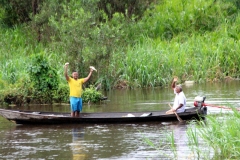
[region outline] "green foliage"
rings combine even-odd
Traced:
[[[26,57],[29,57],[31,53],[35,53],[35,49],[36,51],[38,50],[40,45],[35,44],[32,40],[32,36],[28,35],[31,33],[28,33],[24,32],[25,28],[23,27],[17,27],[14,29],[1,29],[0,32],[0,38],[2,39],[0,43],[1,48],[0,51],[0,61],[1,79],[5,81],[9,84],[14,84],[18,82],[20,78],[24,77],[28,77],[26,69],[26,65],[28,62],[28,58]]]
[[[57,90],[59,82],[57,73],[55,69],[50,66],[47,59],[42,52],[41,54],[33,55],[32,54],[31,60],[31,64],[29,64],[28,69],[31,81],[33,84],[35,89],[39,91],[45,92],[51,90]]]
[[[147,0],[128,1],[121,1],[103,0],[99,0],[98,4],[99,8],[100,9],[104,11],[107,15],[109,19],[111,19],[115,13],[120,13],[124,14],[125,17],[130,18],[133,16],[137,16],[138,18],[142,18],[141,17],[146,9],[148,8],[150,4],[154,2],[154,0],[150,0],[146,1]]]
[[[240,137],[239,133],[240,127],[239,125],[240,121],[240,112],[236,108],[232,107],[232,112],[226,113],[215,114],[207,115],[204,120],[198,121],[191,121],[188,128],[187,133],[187,138],[188,146],[191,150],[191,156],[187,156],[193,159],[210,159],[214,160],[227,159],[238,159],[240,156],[240,143],[239,139]],[[158,151],[163,148],[163,153],[159,152],[164,156],[164,152],[169,153],[169,152],[165,147],[170,144],[171,155],[175,155],[172,157],[168,157],[171,159],[178,159],[176,144],[175,139],[173,132],[169,131],[168,134],[161,139],[160,144],[156,145],[148,138],[144,137],[143,138],[146,143],[153,148]],[[165,143],[165,146],[161,145]],[[166,155],[169,156],[169,154]]]
[[[165,0],[158,5],[154,6],[154,8],[145,13],[147,15],[143,17],[143,32],[151,37],[156,38],[161,37],[162,40],[170,40],[176,36],[180,33],[191,34],[196,32],[203,33],[207,31],[214,31],[221,23],[225,23],[227,17],[231,22],[233,17],[237,16],[238,12],[235,5],[230,2],[226,2],[211,0]]]
[[[37,6],[37,11],[35,14],[31,14],[31,21],[28,26],[32,31],[35,38],[38,42],[40,42],[45,45],[48,45],[52,37],[54,40],[53,36],[59,34],[55,32],[55,28],[52,28],[49,24],[49,18],[53,15],[57,16],[58,17],[62,15],[62,9],[61,4],[64,3],[68,3],[64,0],[53,0],[55,1],[49,0],[45,0],[41,1],[37,1],[36,3],[40,3]]]
[[[28,67],[28,72],[30,76],[30,79],[33,84],[33,85],[35,92],[35,96],[40,97],[41,97],[44,99],[46,99],[46,101],[51,103],[52,101],[52,97],[53,91],[58,89],[59,82],[59,78],[57,74],[56,69],[52,68],[49,64],[47,59],[44,54],[45,53],[38,53],[40,54],[32,55],[31,58],[31,62]]]
[[[1,116],[0,115],[0,119],[1,127],[0,125],[1,130],[5,129],[9,129],[11,127],[15,127],[16,125],[17,124],[13,123],[5,118]]]
[[[6,82],[1,79],[1,76],[0,79],[0,88],[3,89],[4,89],[7,84],[6,83]]]
[[[83,103],[93,102],[94,103],[99,102],[103,96],[100,92],[95,90],[94,86],[90,86],[90,88],[86,88],[83,92],[82,96],[81,96],[83,100]]]
[[[52,39],[57,41],[59,43],[54,43],[49,47],[56,48],[62,47],[60,49],[63,53],[67,54],[66,61],[72,62],[71,63],[72,70],[77,70],[82,76],[86,70],[86,66],[94,65],[98,68],[102,68],[102,72],[107,73],[107,68],[108,62],[112,52],[120,45],[122,45],[120,41],[124,35],[122,30],[123,30],[122,24],[118,22],[124,22],[124,18],[122,15],[116,14],[116,20],[115,17],[112,24],[110,20],[109,22],[105,13],[97,10],[96,2],[92,2],[89,4],[87,4],[82,1],[71,1],[68,3],[62,3],[61,6],[63,14],[61,15],[52,15],[49,20],[49,25],[58,33],[51,37]],[[99,16],[103,16],[105,23],[99,21]],[[91,4],[91,10],[89,7]],[[81,64],[85,64],[84,66]]]
[[[34,90],[31,83],[30,82],[26,77],[22,77],[17,83],[8,85],[2,90],[0,90],[0,102],[2,103],[11,104],[15,104],[20,106],[25,104],[29,104],[31,100],[33,103],[35,99],[31,96],[33,96],[33,90]]]
[[[179,77],[181,81],[192,80],[199,82],[224,80],[225,77],[230,76],[233,78],[240,78],[239,69],[239,65],[240,55],[237,53],[240,49],[237,41],[232,38],[229,38],[229,33],[230,29],[224,26],[213,32],[205,33],[204,36],[197,34],[185,39],[185,35],[180,35],[172,40],[171,43],[159,40],[160,39],[154,40],[147,38],[141,43],[134,48],[128,48],[125,60],[123,61],[111,61],[119,65],[123,72],[120,78],[120,82],[126,80],[131,87],[149,87],[160,86],[168,84],[175,75]]]
[[[67,83],[63,84],[60,84],[58,88],[54,93],[53,95],[54,97],[54,102],[59,103],[65,103],[69,102],[69,87]]]
[[[135,87],[150,87],[159,86],[163,84],[166,84],[167,80],[169,77],[169,73],[171,72],[169,64],[167,64],[167,58],[166,53],[163,48],[165,43],[161,43],[160,42],[158,46],[152,46],[153,43],[150,39],[148,42],[146,38],[146,42],[139,48],[134,49],[130,48],[127,52],[126,56],[126,60],[121,62],[124,69],[124,73],[121,78],[130,82],[130,86]]]
[[[195,137],[200,137],[208,147],[208,152],[213,153],[214,153],[214,157],[211,159],[236,159],[240,156],[240,152],[239,131],[240,130],[239,123],[240,112],[232,107],[233,113],[217,115],[209,115],[206,117],[207,121],[207,124],[203,121],[200,122],[194,135],[190,134],[188,138],[191,141],[196,141],[191,139],[198,139]],[[191,150],[202,156],[206,154],[200,147],[198,143],[193,143],[191,144],[195,149]],[[193,133],[193,130],[188,132]],[[192,130],[191,128],[188,130]]]
[[[1,6],[3,10],[1,19],[2,19],[4,24],[12,27],[13,26],[17,24],[18,24],[30,21],[30,17],[29,16],[32,10],[33,5],[28,5],[31,4],[32,4],[33,0],[1,0],[0,3]]]
[[[18,93],[17,89],[13,88],[14,89],[4,90],[6,91],[1,90],[1,100],[2,104],[3,102],[7,104],[11,104],[16,102],[17,97]]]
[[[44,0],[39,2],[37,14],[32,13],[32,9],[25,8],[28,12],[31,22],[9,29],[0,29],[1,46],[0,53],[1,86],[7,89],[8,84],[19,85],[23,76],[26,80],[30,76],[34,83],[33,90],[30,86],[32,96],[42,102],[46,96],[51,102],[53,97],[58,101],[64,100],[60,93],[65,93],[65,89],[57,91],[58,84],[65,84],[62,65],[66,62],[71,62],[71,70],[76,70],[83,76],[90,65],[95,66],[98,70],[97,74],[92,77],[90,81],[102,83],[103,89],[110,89],[116,86],[139,87],[151,87],[167,85],[174,74],[182,81],[193,80],[200,82],[222,80],[228,76],[239,79],[239,54],[240,49],[238,43],[240,36],[239,26],[240,22],[239,9],[239,2],[235,0],[200,0],[183,0],[139,1],[135,3],[124,1],[92,0],[88,1],[67,0]],[[37,65],[29,64],[28,56],[44,52],[48,60],[41,63],[36,61]],[[3,0],[0,9],[1,19],[5,16],[7,5],[16,5],[18,1],[14,0],[7,4],[8,1]],[[56,69],[44,72],[38,70],[48,70],[49,61]],[[25,6],[29,1],[19,2],[19,6]],[[54,79],[61,74],[61,80]],[[38,76],[41,72],[44,76]],[[27,71],[25,65],[29,66]],[[52,89],[56,91],[50,93]]]

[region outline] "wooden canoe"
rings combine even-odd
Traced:
[[[28,111],[14,110],[0,109],[0,115],[11,121],[13,121],[17,124],[34,124],[32,125],[41,124],[71,124],[94,123],[132,123],[156,121],[162,122],[169,121],[177,121],[176,114],[165,114],[166,111],[159,111],[137,112],[115,112],[93,113],[80,113],[80,117],[70,117],[70,113],[50,112],[38,112]],[[199,119],[204,117],[207,113],[207,107],[189,107],[184,111],[186,112],[177,114],[184,120]]]

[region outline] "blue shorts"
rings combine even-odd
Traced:
[[[78,111],[82,111],[82,98],[74,97],[70,97],[70,101],[71,109],[73,112]]]

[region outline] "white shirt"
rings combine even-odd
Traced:
[[[183,92],[182,90],[180,93],[177,93],[174,88],[174,94],[177,94],[175,96],[173,108],[175,109],[179,107],[180,104],[183,104],[183,106],[177,110],[177,113],[180,113],[185,111],[186,103],[186,98],[184,93]]]

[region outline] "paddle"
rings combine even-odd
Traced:
[[[179,122],[183,122],[183,121],[176,112],[177,111],[174,112]],[[172,110],[172,106],[169,104],[168,104],[170,107]]]

